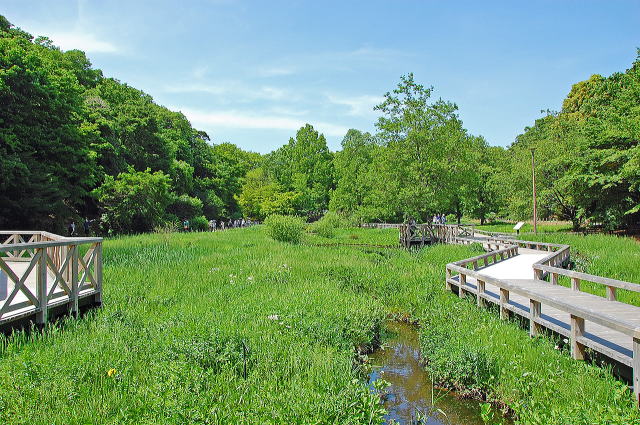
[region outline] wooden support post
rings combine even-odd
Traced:
[[[44,326],[48,319],[48,302],[47,279],[47,253],[46,248],[41,248],[37,250],[39,256],[38,263],[36,267],[37,272],[36,285],[36,298],[38,299],[39,309],[38,313],[36,315],[36,324]]]
[[[477,280],[477,303],[478,307],[484,307],[485,303],[485,299],[483,297],[485,293],[485,282],[481,280]]]
[[[493,263],[495,264],[497,261],[497,255],[495,254],[493,254]]]
[[[102,243],[97,243],[95,247],[96,252],[94,265],[94,269],[96,277],[96,289],[97,293],[94,298],[95,304],[102,305],[102,286],[103,280],[102,257]]]
[[[552,285],[558,285],[558,273],[552,272],[550,281]]]
[[[530,300],[530,336],[535,337],[539,335],[542,330],[542,326],[535,321],[540,318],[541,314],[541,303],[538,301]]]
[[[78,245],[70,245],[70,249],[72,250],[71,265],[71,292],[69,302],[69,310],[72,315],[76,316],[78,312],[78,295],[79,289],[78,262],[79,254]]]
[[[534,275],[535,279],[539,280],[543,280],[543,271],[539,269],[535,268],[534,269]]]
[[[465,297],[465,293],[463,289],[466,283],[466,275],[461,273],[459,275],[459,296],[460,298],[464,298]]]
[[[606,289],[607,299],[611,301],[616,301],[617,299],[616,292],[616,288],[611,286],[607,286]]]
[[[574,277],[572,277],[571,280],[571,288],[574,290],[579,291],[580,289],[580,278]]]
[[[634,397],[637,403],[640,405],[640,339],[633,338],[633,356],[632,360],[633,378],[632,384],[633,386]]]
[[[506,307],[509,303],[509,291],[506,289],[500,288],[500,318],[503,320],[507,320],[509,317],[510,312]]]
[[[452,273],[450,269],[448,267],[446,270],[446,274],[445,289],[450,291],[451,289],[451,285],[449,281],[451,279],[452,275]]]
[[[584,360],[585,354],[585,346],[577,340],[584,335],[585,325],[585,319],[572,315],[570,320],[571,324],[571,353],[573,358],[577,360]]]
[[[475,260],[473,262],[473,269],[474,271],[478,269],[478,262],[479,261]]]
[[[489,262],[488,257],[484,257],[484,265],[486,268],[489,264]]]

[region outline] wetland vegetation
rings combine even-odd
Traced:
[[[367,355],[385,341],[383,330],[386,320],[411,320],[419,324],[420,346],[428,372],[437,386],[454,390],[461,396],[483,400],[507,412],[517,423],[540,424],[593,423],[619,424],[640,423],[640,418],[626,384],[615,379],[607,369],[570,359],[562,342],[544,338],[531,339],[517,322],[501,322],[493,311],[484,310],[443,290],[443,266],[451,260],[473,256],[478,247],[438,245],[415,252],[364,246],[335,246],[336,242],[353,240],[395,245],[397,236],[395,229],[337,229],[333,240],[307,233],[299,244],[276,242],[268,236],[264,226],[213,233],[155,234],[116,238],[105,242],[104,269],[105,277],[104,308],[91,311],[78,320],[67,320],[48,326],[43,333],[17,333],[2,339],[0,370],[0,420],[5,423],[27,424],[148,423],[380,423],[385,414],[378,391],[369,391]],[[608,245],[637,256],[638,245],[625,239],[605,236]],[[585,248],[596,239],[585,238]],[[318,246],[332,240],[334,246]],[[479,418],[481,405],[474,404]]]

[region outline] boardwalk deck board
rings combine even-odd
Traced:
[[[474,233],[472,237],[444,241],[451,243],[481,243],[488,252],[483,255],[447,264],[446,286],[451,289],[458,288],[459,292],[470,293],[483,300],[478,306],[486,302],[502,306],[501,318],[506,318],[505,310],[530,320],[530,332],[532,336],[538,335],[542,328],[546,328],[569,339],[573,358],[584,359],[584,346],[591,349],[633,369],[633,388],[637,400],[640,396],[640,307],[616,301],[615,289],[640,292],[640,285],[560,268],[569,261],[569,247],[565,245],[551,244],[500,238]],[[604,297],[580,291],[582,280],[605,286]],[[571,280],[571,287],[556,284],[559,275]],[[483,282],[483,288],[478,290],[478,281]]]

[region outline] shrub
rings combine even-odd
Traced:
[[[335,212],[329,211],[322,217],[319,221],[325,222],[332,226],[335,229],[345,227],[346,223],[345,219]]]
[[[203,216],[197,216],[199,217],[194,217],[191,221],[191,229],[195,231],[204,231],[208,230],[208,220]]]
[[[180,195],[174,199],[172,203],[169,205],[168,210],[171,213],[175,215],[182,220],[186,218],[190,219],[198,217],[202,215],[203,207],[203,203],[200,199],[186,195]]]
[[[264,223],[266,225],[269,236],[278,241],[294,243],[299,243],[301,239],[304,228],[304,222],[301,218],[292,216],[285,216],[277,214],[269,215],[265,220]]]
[[[333,238],[335,235],[335,229],[345,227],[346,223],[344,219],[341,216],[334,212],[327,212],[321,219],[314,223],[309,226],[309,231],[317,234],[322,237],[329,238]]]
[[[318,235],[322,237],[329,238],[333,238],[335,235],[335,229],[330,222],[322,219],[316,222],[309,225],[309,231]]]

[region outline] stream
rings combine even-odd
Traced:
[[[412,425],[484,425],[480,415],[480,405],[478,401],[458,399],[455,395],[433,388],[431,378],[420,363],[419,337],[416,327],[406,323],[391,321],[386,326],[390,338],[385,341],[384,345],[369,356],[372,371],[369,376],[369,384],[373,389],[373,382],[380,378],[392,384],[383,391],[386,395],[384,405],[388,412],[385,422]]]

